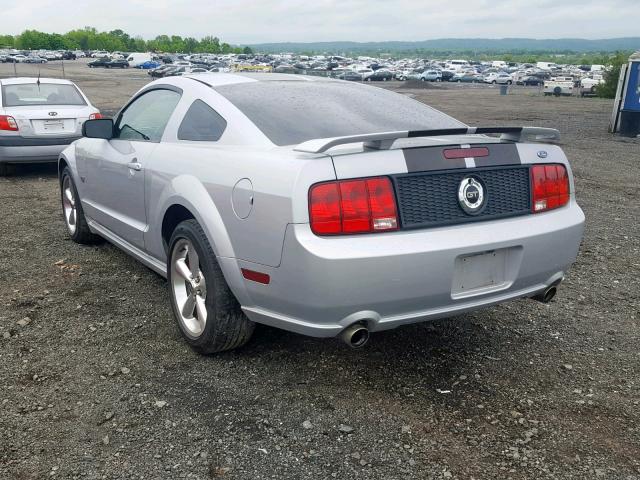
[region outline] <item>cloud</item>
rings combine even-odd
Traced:
[[[72,29],[92,26],[102,30],[122,29],[131,34],[151,38],[161,34],[201,37],[205,35],[215,35],[228,42],[238,44],[289,41],[296,42],[346,40],[360,41],[423,40],[436,38],[509,37],[552,38],[606,38],[638,35],[637,0],[608,0],[604,2],[589,2],[582,0],[398,0],[390,1],[360,0],[318,0],[311,2],[284,0],[267,2],[243,0],[112,0],[108,2],[93,0],[30,0],[26,2],[10,2],[2,7],[0,33],[17,34],[28,28],[63,33]]]

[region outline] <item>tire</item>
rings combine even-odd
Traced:
[[[231,291],[216,260],[215,254],[201,226],[194,220],[188,220],[179,224],[173,232],[169,243],[170,247],[167,262],[168,280],[172,310],[180,331],[187,342],[193,349],[203,354],[212,354],[241,347],[250,340],[256,325],[244,315],[237,300]],[[189,265],[193,249],[197,255],[198,268],[195,276]],[[193,297],[191,312],[185,316],[182,312]],[[199,319],[200,314],[206,318],[203,323]],[[203,279],[196,282],[197,277]]]
[[[91,232],[86,221],[82,206],[71,172],[68,167],[65,167],[60,177],[60,188],[63,217],[67,231],[70,237],[75,243],[87,245],[99,243],[102,239]]]
[[[495,81],[494,79],[491,83],[491,84],[496,85],[497,83],[496,79]]]
[[[510,80],[508,82],[507,80],[507,85],[512,85],[513,82]]]

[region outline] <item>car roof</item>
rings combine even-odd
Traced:
[[[0,79],[0,85],[30,84],[38,82],[38,77],[17,77],[15,78],[10,78]],[[59,84],[63,84],[74,85],[71,81],[63,79],[47,78],[39,78],[40,83]]]
[[[242,83],[263,82],[287,81],[310,82],[326,82],[328,81],[337,82],[341,81],[323,77],[318,77],[294,74],[241,72],[231,73],[208,72],[210,73],[201,73],[194,75],[186,75],[182,77],[197,80],[206,84],[212,87]],[[162,80],[168,79],[162,79],[157,82],[162,83]],[[173,81],[179,81],[178,78]]]

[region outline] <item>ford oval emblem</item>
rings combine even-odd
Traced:
[[[542,159],[543,159],[547,158],[548,154],[548,152],[543,150],[537,152],[537,156]]]

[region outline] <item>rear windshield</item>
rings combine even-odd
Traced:
[[[85,101],[75,86],[66,84],[32,83],[27,84],[15,84],[2,86],[2,101],[4,107],[19,106],[56,105],[86,105]]]
[[[405,96],[375,87],[336,81],[269,81],[235,84],[216,87],[217,91],[237,107],[276,145],[293,145],[312,139],[402,130],[417,130],[462,127],[462,123],[443,113]]]

